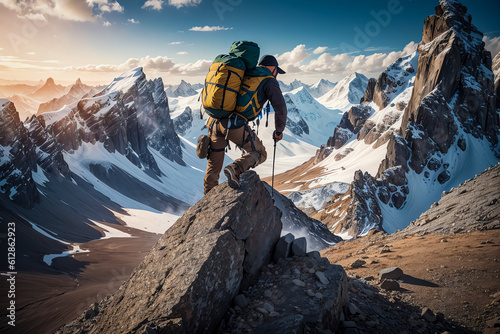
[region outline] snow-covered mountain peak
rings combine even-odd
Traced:
[[[322,78],[316,83],[311,86],[311,88],[315,89],[321,87],[323,85],[331,85],[335,86],[337,84]]]
[[[279,82],[282,92],[289,92],[301,87],[309,87],[309,85],[304,84],[304,83],[297,79],[294,80],[294,81],[289,84],[285,84],[284,82],[280,81]]]
[[[195,95],[199,94],[198,93],[194,87],[189,83],[183,80],[182,79],[179,85],[171,85],[167,87],[166,92],[167,96],[172,97],[170,98],[183,97],[187,97]]]
[[[138,67],[124,73],[118,77],[114,79],[112,83],[103,90],[102,95],[111,94],[120,92],[125,93],[139,81],[145,80],[145,75],[142,67]]]
[[[365,92],[368,82],[368,78],[362,74],[355,72],[340,80],[334,88],[317,100],[331,109],[339,109],[343,111],[347,111],[351,105],[359,103]]]
[[[310,92],[313,97],[318,98],[322,96],[327,93],[334,88],[337,84],[325,79],[320,79],[318,82],[308,87],[308,91]]]

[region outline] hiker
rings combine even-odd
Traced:
[[[249,169],[254,168],[266,160],[267,154],[262,142],[248,124],[248,119],[238,114],[238,107],[235,112],[225,118],[218,119],[210,117],[207,123],[211,151],[208,157],[208,162],[204,182],[204,193],[206,194],[214,187],[218,185],[219,175],[222,168],[225,154],[224,150],[230,141],[246,152],[243,156],[224,168],[224,173],[228,180],[229,184],[232,188],[239,188],[240,175]],[[276,75],[286,73],[278,65],[276,58],[271,55],[264,55],[260,60],[257,67],[252,72],[254,76],[244,78],[242,87],[245,88],[245,79],[259,83],[256,88],[259,109],[253,111],[258,115],[267,101],[271,103],[275,112],[275,129],[273,133],[273,138],[276,142],[282,139],[287,117],[287,109]]]

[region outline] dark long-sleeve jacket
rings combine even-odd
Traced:
[[[277,132],[283,132],[285,128],[286,124],[287,116],[287,109],[285,101],[281,90],[278,82],[275,78],[271,78],[265,81],[263,89],[265,97],[271,104],[275,112],[275,128]],[[259,101],[262,106],[266,101]]]

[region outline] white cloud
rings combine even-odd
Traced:
[[[133,24],[138,24],[141,22],[137,20],[136,21],[134,18],[130,19],[127,20]]]
[[[159,56],[154,58],[147,56],[140,59],[135,58],[131,58],[119,65],[105,64],[91,64],[83,66],[72,66],[63,68],[59,68],[59,70],[70,71],[68,70],[94,72],[117,72],[121,73],[137,67],[143,67],[145,71],[152,71],[161,72],[162,74],[185,75],[206,75],[210,66],[212,61],[202,59],[195,62],[196,63],[180,64],[175,64],[171,58]]]
[[[276,57],[278,61],[279,66],[284,69],[288,73],[296,73],[301,71],[299,67],[302,62],[311,56],[311,54],[307,53],[305,45],[302,44],[297,46],[291,51],[286,52]]]
[[[329,47],[317,47],[313,52],[313,54],[321,54],[325,52],[328,48]]]
[[[23,16],[19,16],[21,17],[32,21],[36,21],[47,22],[47,20],[43,14],[37,13],[38,14],[33,13],[29,13]]]
[[[401,57],[407,56],[413,53],[417,49],[417,44],[413,42],[408,43],[402,51],[394,52],[390,52],[389,54],[383,53],[376,53],[369,56],[360,55],[353,58],[352,60],[346,67],[347,72],[377,73],[382,72],[390,65],[394,62]]]
[[[193,75],[206,75],[212,62],[212,61],[202,59],[195,62],[196,63],[182,64],[176,65],[173,73],[184,74],[184,75],[188,74]]]
[[[112,25],[109,21],[105,21],[103,24],[104,27],[108,27]]]
[[[492,38],[484,35],[483,40],[485,43],[485,49],[491,52],[492,58],[496,56],[500,51],[500,37],[496,37]]]
[[[154,10],[158,10],[158,11],[162,10],[164,1],[162,0],[147,0],[141,8],[143,9],[148,8],[150,8]]]
[[[180,8],[186,6],[196,6],[202,2],[202,0],[168,0],[168,4],[177,7],[175,8]]]
[[[112,12],[114,11],[119,12],[123,12],[124,10],[124,9],[116,0],[115,2],[109,3],[98,4],[98,8],[103,12]]]
[[[180,51],[182,52],[177,52],[178,55],[186,55],[189,53],[185,51]]]
[[[11,10],[15,11],[18,17],[31,20],[46,21],[48,17],[53,17],[65,20],[85,22],[86,21],[93,21],[104,12],[109,12],[114,11],[123,12],[123,7],[117,1],[107,0],[20,0],[0,0],[0,4]],[[94,9],[96,10],[95,16]]]
[[[200,27],[196,26],[189,29],[190,31],[207,32],[214,31],[227,30],[231,30],[234,28],[229,28],[218,26],[208,26]]]
[[[345,71],[345,68],[351,59],[350,55],[344,54],[340,54],[333,56],[329,53],[322,53],[317,59],[313,59],[308,65],[304,65],[299,68],[304,72],[319,73],[330,73],[328,74],[343,72]]]
[[[305,45],[298,45],[293,50],[277,56],[280,67],[284,68],[287,73],[318,74],[320,73],[325,74],[346,75],[355,72],[360,72],[370,74],[380,73],[399,58],[409,55],[416,50],[417,44],[411,41],[402,51],[386,53],[376,53],[368,56],[364,55],[360,55],[356,56],[348,53],[333,55],[329,53],[321,53],[317,59],[313,59],[307,63],[306,62],[311,55],[306,50]]]
[[[36,52],[27,52],[27,55],[36,55]]]
[[[182,42],[173,42],[169,43],[169,45],[178,45],[184,43]]]

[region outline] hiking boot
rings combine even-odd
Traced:
[[[240,186],[239,182],[239,178],[236,173],[234,169],[231,165],[229,165],[224,168],[224,173],[228,180],[228,183],[230,187],[234,189],[238,189]]]

